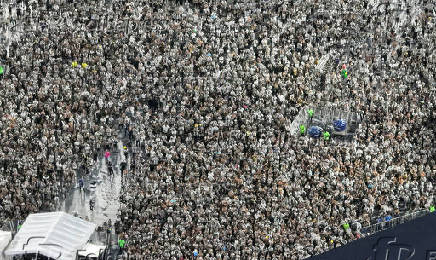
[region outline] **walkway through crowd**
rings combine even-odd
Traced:
[[[64,211],[70,214],[83,218],[100,226],[107,226],[107,222],[115,223],[120,205],[119,200],[122,184],[120,166],[122,162],[127,161],[123,152],[124,145],[120,139],[115,149],[110,151],[111,154],[106,161],[103,151],[101,152],[96,163],[88,176],[82,171],[77,171],[77,181],[82,176],[86,182],[82,192],[78,184],[66,197],[60,204],[60,210]],[[96,233],[92,238],[93,242],[99,242],[103,244],[107,243],[106,229]],[[112,162],[113,173],[111,176],[107,162]],[[95,205],[93,210],[90,209],[90,200],[95,199]],[[117,241],[116,235],[111,238],[112,243]],[[112,229],[112,235],[115,235],[113,227]]]

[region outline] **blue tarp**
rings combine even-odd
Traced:
[[[317,126],[311,126],[308,131],[308,132],[311,137],[318,138],[320,137],[322,132],[322,128],[321,128]]]
[[[356,240],[346,245],[332,250],[320,255],[309,258],[307,260],[436,260],[436,213],[430,213],[430,214],[396,226],[392,229],[385,230],[362,239]]]
[[[334,120],[333,124],[335,131],[340,132],[345,130],[347,125],[346,121],[343,119],[336,119],[338,120]]]

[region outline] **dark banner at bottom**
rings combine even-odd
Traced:
[[[431,213],[423,217],[398,225],[391,229],[382,231],[367,237],[351,242],[346,245],[307,259],[308,260],[436,260],[436,213]]]

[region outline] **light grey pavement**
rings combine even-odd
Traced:
[[[83,192],[79,189],[78,185],[66,196],[65,200],[60,202],[59,210],[73,215],[77,213],[79,217],[101,226],[110,219],[112,223],[116,223],[118,210],[120,206],[119,198],[121,190],[121,179],[120,164],[125,158],[123,151],[123,143],[119,139],[116,150],[110,151],[112,155],[108,158],[112,163],[114,172],[113,176],[109,176],[106,160],[103,153],[98,157],[96,164],[90,171],[90,175],[84,177],[85,183]],[[94,243],[101,244],[106,244],[106,229],[103,232],[94,234],[91,239]],[[90,211],[89,202],[91,198],[95,198],[95,205],[94,210]],[[96,182],[95,189],[89,187],[92,181]],[[78,172],[77,180],[80,178],[80,172]],[[112,234],[114,232],[112,227]],[[114,241],[115,237],[111,240]]]

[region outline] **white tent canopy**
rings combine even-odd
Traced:
[[[11,232],[1,231],[0,229],[0,258],[1,256],[1,255],[9,243],[12,238]]]
[[[6,255],[20,255],[32,253],[37,253],[52,258],[62,260],[68,260],[75,259],[77,250],[82,249],[85,245],[96,228],[95,224],[83,220],[72,216],[63,212],[53,212],[47,213],[30,214],[25,221],[16,235],[8,248],[5,252]]]

